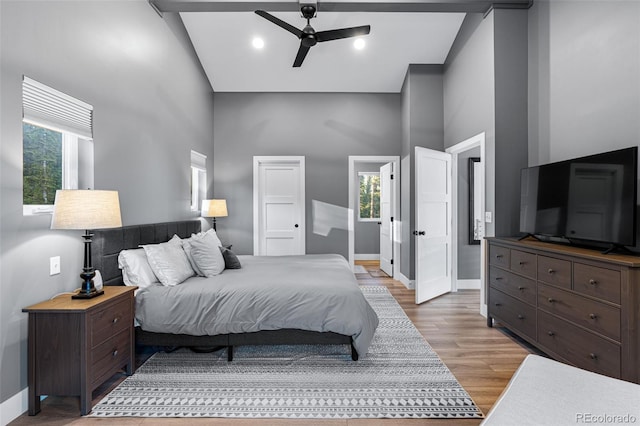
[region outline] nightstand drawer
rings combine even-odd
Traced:
[[[128,363],[131,347],[131,329],[127,328],[115,336],[94,348],[91,352],[91,357],[92,363],[90,369],[92,375],[91,384],[101,383],[107,378],[111,377],[116,371]]]
[[[516,250],[511,250],[510,257],[510,270],[519,274],[535,279],[537,267],[536,266],[536,260],[537,256],[535,254]]]
[[[538,288],[538,304],[539,308],[564,318],[577,324],[602,334],[615,340],[620,341],[621,326],[620,321],[620,310],[617,308],[604,303],[582,297],[582,296],[539,283]]]
[[[94,347],[114,335],[128,328],[132,327],[133,321],[131,309],[131,302],[129,298],[121,298],[120,300],[96,312],[91,315],[91,323],[90,328],[91,342],[90,347]]]
[[[609,301],[617,304],[621,304],[621,275],[619,271],[607,269],[578,263],[574,263],[574,290],[584,294]]]
[[[599,337],[544,312],[538,312],[538,342],[548,350],[578,367],[613,377],[619,378],[621,374],[621,351],[620,346],[605,339]]]
[[[514,330],[519,331],[532,339],[535,339],[536,333],[536,311],[535,307],[531,306],[501,292],[493,289],[490,294],[490,305],[489,307],[490,315],[511,326]]]
[[[567,289],[571,289],[572,278],[571,271],[571,263],[570,261],[542,256],[538,256],[538,280],[543,281],[546,283],[556,285]]]
[[[489,261],[491,265],[501,266],[505,268],[509,268],[510,264],[510,249],[494,245],[490,245]]]
[[[489,280],[491,287],[492,287],[520,300],[532,305],[536,305],[536,281],[508,272],[502,269],[491,266],[489,273]]]

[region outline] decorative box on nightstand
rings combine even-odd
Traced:
[[[115,286],[104,286],[104,295],[90,299],[73,299],[68,295],[62,295],[23,309],[29,316],[28,345],[28,357],[29,415],[36,415],[40,410],[40,395],[80,396],[81,415],[85,415],[91,412],[93,391],[120,370],[124,368],[128,375],[133,373],[135,366],[135,357],[133,323],[134,315],[134,291],[137,287]]]

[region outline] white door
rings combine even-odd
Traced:
[[[254,255],[292,255],[305,254],[304,171],[304,157],[254,157]]]
[[[416,147],[415,174],[416,193],[415,198],[416,205],[415,218],[416,227],[414,231],[416,245],[415,274],[416,303],[421,303],[451,291],[452,285],[451,265],[452,247],[452,239],[451,226],[452,219],[451,204],[451,155],[447,153]]]
[[[380,269],[392,278],[393,276],[393,227],[391,214],[393,197],[392,194],[393,187],[392,183],[393,163],[388,163],[380,168],[380,259]]]

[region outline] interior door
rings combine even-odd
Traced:
[[[392,179],[393,169],[393,163],[388,163],[380,168],[380,269],[392,278],[393,276],[393,226],[391,214],[392,209],[393,191]]]
[[[416,205],[415,218],[416,229],[414,230],[416,254],[415,261],[415,286],[416,303],[422,303],[450,291],[452,287],[452,238],[451,225],[452,221],[451,202],[451,155],[447,153],[424,148],[415,147],[415,182],[416,188],[415,201]]]
[[[254,254],[259,255],[290,255],[305,254],[304,198],[304,159],[300,160],[270,160],[262,158],[258,162],[257,172],[258,176],[257,183],[253,190],[257,192],[257,248],[254,242]]]

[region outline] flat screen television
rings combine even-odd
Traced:
[[[520,232],[553,241],[585,245],[606,245],[612,249],[636,245],[636,209],[638,146],[579,158],[521,169]]]

